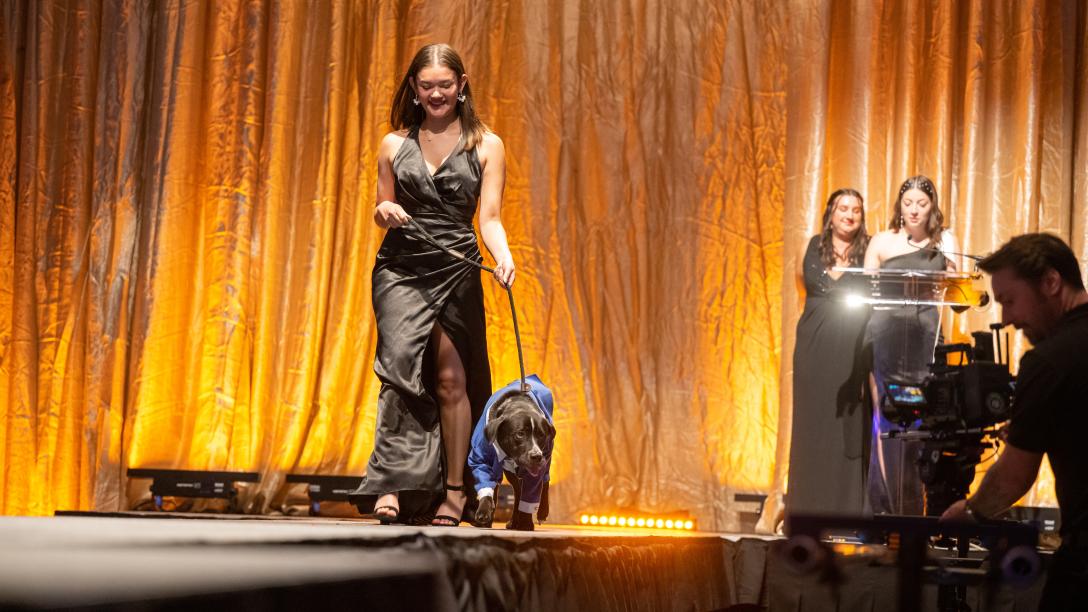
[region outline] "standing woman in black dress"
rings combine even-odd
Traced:
[[[872,395],[875,401],[870,479],[870,501],[874,512],[880,514],[922,515],[925,508],[924,490],[917,462],[923,447],[920,441],[899,438],[884,439],[879,436],[900,426],[884,418],[879,409],[886,391],[885,384],[890,381],[920,384],[928,374],[939,335],[941,311],[933,305],[875,306],[867,326],[865,343],[872,351]],[[901,269],[937,272],[958,270],[958,243],[952,232],[944,226],[944,216],[938,204],[938,194],[933,181],[921,174],[907,179],[900,187],[888,228],[873,236],[865,257],[865,269]]]
[[[805,295],[804,310],[797,324],[793,386],[793,421],[786,506],[789,514],[863,515],[868,512],[866,489],[869,448],[870,405],[866,398],[868,367],[862,352],[862,341],[869,310],[863,306],[850,306],[841,298],[859,279],[857,274],[835,272],[832,267],[861,267],[869,240],[865,225],[864,200],[859,192],[849,188],[836,190],[828,199],[822,219],[822,231],[810,239],[801,266]]]
[[[416,522],[432,517],[434,526],[456,526],[471,510],[471,475],[465,468],[471,431],[491,392],[480,269],[453,258],[421,236],[420,227],[442,245],[476,261],[482,261],[472,221],[479,204],[479,232],[496,263],[494,277],[506,287],[514,281],[514,265],[500,215],[505,176],[504,144],[478,119],[462,58],[448,45],[436,44],[421,48],[412,61],[393,99],[390,122],[395,130],[384,137],[379,150],[375,223],[388,230],[378,253],[373,272],[373,302],[378,333],[375,371],[381,383],[374,447],[365,478],[354,498],[361,511],[370,507],[382,522]]]

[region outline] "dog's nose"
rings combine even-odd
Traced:
[[[538,449],[534,449],[529,452],[529,459],[535,462],[543,459],[543,453]]]

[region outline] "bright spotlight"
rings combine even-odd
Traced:
[[[845,303],[848,308],[857,308],[865,304],[865,299],[861,295],[854,293],[850,293],[845,296]]]

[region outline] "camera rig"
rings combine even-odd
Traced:
[[[1009,372],[1007,360],[1000,350],[1000,324],[993,324],[990,332],[972,332],[974,344],[961,343],[937,345],[933,361],[929,366],[930,374],[920,383],[896,381],[886,381],[884,400],[880,406],[884,417],[905,427],[916,422],[920,423],[920,431],[931,432],[968,433],[1007,421],[1010,417],[1014,379]]]
[[[938,345],[928,376],[921,382],[887,381],[880,409],[885,418],[901,426],[885,434],[889,438],[923,441],[922,452],[918,460],[919,472],[926,494],[926,516],[939,516],[955,501],[965,498],[984,450],[995,447],[997,427],[1011,417],[1015,380],[1009,371],[1007,356],[1001,349],[1000,324],[992,324],[989,332],[972,332],[974,344],[960,343]]]

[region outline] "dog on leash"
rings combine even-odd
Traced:
[[[479,503],[473,522],[476,527],[488,527],[492,525],[495,508],[495,489],[504,477],[511,483],[515,494],[514,513],[506,529],[534,531],[533,513],[541,523],[549,514],[548,491],[550,463],[556,430],[552,419],[553,401],[551,392],[534,374],[525,378],[527,391],[522,390],[520,380],[516,380],[494,394],[487,403],[472,436],[468,462],[473,474]]]

